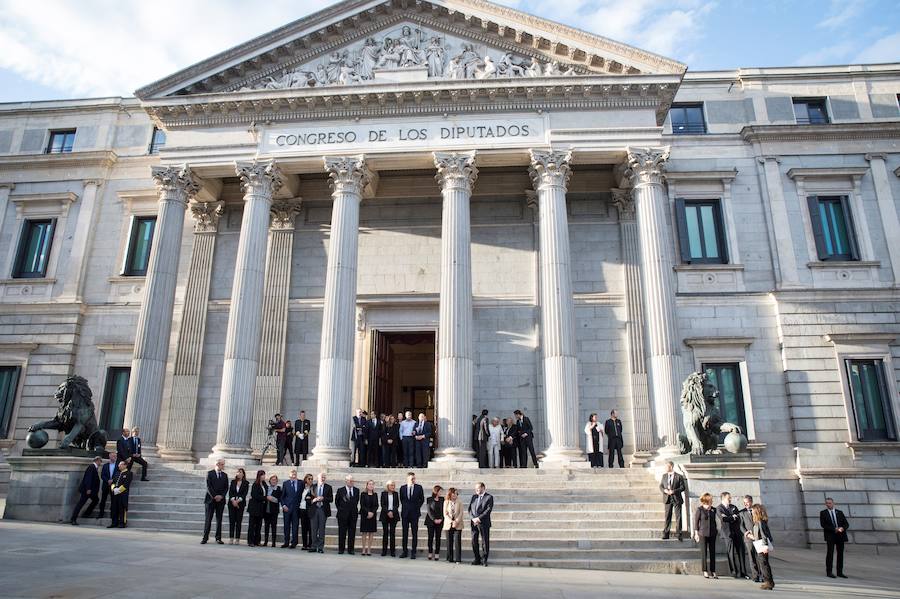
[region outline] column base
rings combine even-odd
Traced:
[[[325,465],[337,467],[348,467],[350,462],[350,451],[348,447],[329,447],[315,446],[309,461],[316,462]]]
[[[249,463],[258,464],[260,460],[253,458],[251,447],[245,447],[217,445],[212,448],[210,455],[199,461],[203,464],[213,464],[219,459],[224,459],[228,462],[244,463],[245,464]]]
[[[441,448],[436,451],[435,458],[430,461],[429,464],[468,464],[472,463],[477,465],[477,461],[473,450],[462,448],[449,447],[447,448]]]
[[[539,463],[541,468],[589,468],[589,464],[585,455],[580,448],[551,448],[546,450]]]
[[[159,451],[159,456],[164,460],[174,462],[195,462],[193,451],[189,449],[171,448],[162,447]]]

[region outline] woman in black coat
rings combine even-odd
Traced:
[[[375,481],[369,480],[366,484],[364,492],[360,495],[359,519],[360,517],[360,530],[362,541],[362,555],[371,556],[371,551],[374,533],[377,532],[378,524],[377,514],[379,505],[379,497],[375,490]]]
[[[716,511],[712,506],[712,495],[705,492],[700,498],[700,504],[696,509],[693,518],[694,540],[699,544],[701,557],[701,569],[705,578],[718,578],[715,566],[716,539],[717,535]]]
[[[229,487],[228,496],[229,534],[230,544],[240,544],[240,539],[241,527],[246,505],[246,499],[249,485],[246,479],[246,471],[242,468],[238,468],[237,473],[230,483]]]
[[[265,480],[265,470],[258,470],[255,481],[251,486],[250,497],[248,504],[249,522],[248,531],[248,546],[255,547],[260,545],[262,525],[266,509],[266,497],[268,490]]]
[[[436,484],[433,488],[432,496],[427,499],[425,523],[428,535],[428,560],[439,560],[444,516],[444,499],[441,495],[442,487]]]
[[[391,556],[396,557],[396,527],[400,514],[400,497],[395,485],[394,481],[388,481],[386,485],[386,490],[382,491],[380,499],[381,513],[380,519],[382,523],[383,535],[383,543],[382,556],[387,555],[389,546]]]
[[[282,489],[278,484],[278,477],[275,475],[270,475],[268,483],[268,491],[266,497],[266,509],[264,517],[264,537],[263,546],[267,545],[271,530],[271,547],[276,546],[278,516],[281,512],[280,505],[280,498],[282,494]]]

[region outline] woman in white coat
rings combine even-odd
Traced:
[[[602,425],[598,422],[596,413],[592,413],[589,418],[588,422],[585,426],[586,444],[586,448],[590,461],[591,468],[603,468],[603,458],[602,447],[604,446],[603,439],[604,435]]]

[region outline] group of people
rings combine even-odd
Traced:
[[[527,468],[530,454],[534,468],[539,467],[534,445],[534,428],[530,419],[520,410],[515,410],[511,418],[490,417],[487,409],[483,409],[480,415],[472,415],[472,447],[481,468]]]
[[[290,419],[285,419],[280,413],[276,413],[270,425],[271,433],[275,435],[276,457],[276,465],[290,465],[298,466],[307,458],[309,451],[309,438],[311,430],[311,421],[306,418],[305,411],[301,410],[297,419],[292,423]],[[285,461],[288,454],[290,455],[290,461]]]
[[[411,411],[401,412],[394,416],[357,409],[352,421],[350,436],[351,465],[358,467],[386,467],[426,468],[432,456],[434,429],[433,423],[429,421],[424,413],[419,413],[415,420]]]
[[[116,452],[109,454],[107,463],[103,465],[103,458],[96,456],[83,474],[78,487],[79,498],[70,517],[69,524],[78,525],[78,517],[89,517],[99,503],[98,519],[103,519],[107,502],[109,498],[112,522],[108,528],[124,528],[127,523],[128,498],[133,478],[131,470],[134,464],[141,464],[141,481],[148,481],[148,464],[142,455],[142,445],[139,426],[132,429],[123,428],[122,435],[116,442]],[[88,507],[83,510],[86,503]]]
[[[601,428],[596,412],[589,415],[589,419],[584,429],[586,438],[586,450],[592,468],[603,468],[603,446],[608,449],[608,467],[613,468],[616,456],[620,468],[624,468],[624,462],[622,451],[624,444],[622,421],[618,418],[616,410],[611,410],[610,415]]]
[[[491,519],[494,499],[479,482],[467,506],[463,506],[459,490],[451,486],[444,495],[444,488],[436,484],[427,498],[413,471],[408,473],[406,483],[397,489],[394,481],[388,481],[380,494],[375,490],[375,481],[367,480],[363,488],[357,488],[352,475],[346,476],[343,485],[334,490],[323,472],[315,479],[310,473],[298,480],[297,469],[291,469],[288,480],[281,483],[276,475],[266,476],[265,470],[259,470],[251,484],[240,467],[231,481],[224,470],[225,461],[220,459],[206,476],[205,517],[202,545],[209,542],[213,517],[217,521],[213,539],[222,545],[222,519],[227,504],[229,524],[229,544],[240,544],[242,524],[245,508],[249,514],[248,547],[277,547],[278,514],[282,516],[283,532],[281,548],[294,549],[298,547],[311,553],[324,553],[326,521],[331,517],[333,504],[338,525],[338,554],[355,554],[357,531],[361,536],[361,555],[371,556],[379,521],[382,529],[382,555],[396,557],[396,529],[399,522],[402,530],[401,558],[416,559],[418,551],[418,529],[423,507],[428,534],[427,559],[440,560],[442,537],[446,537],[446,560],[461,563],[461,534],[467,513],[471,529],[474,564],[487,566],[489,555]]]

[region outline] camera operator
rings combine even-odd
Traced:
[[[274,417],[275,418],[269,422],[269,430],[275,434],[276,442],[276,465],[283,465],[285,454],[285,450],[287,437],[285,423],[281,415],[277,413]]]

